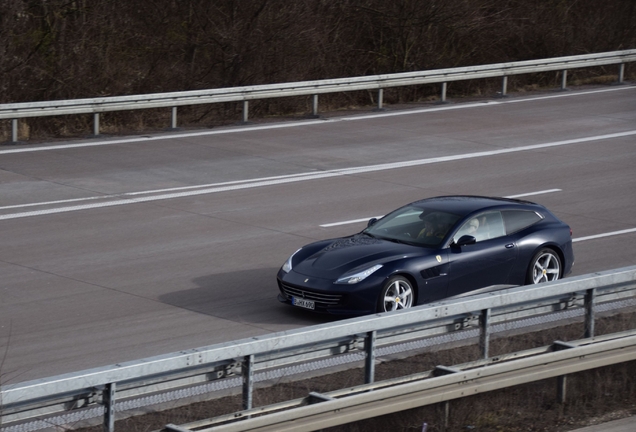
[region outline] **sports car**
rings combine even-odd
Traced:
[[[541,205],[517,199],[471,196],[443,196],[420,200],[404,206],[379,219],[372,218],[364,230],[351,236],[314,242],[299,249],[288,258],[277,274],[280,301],[304,309],[332,314],[355,315],[398,310],[463,294],[487,287],[533,284],[557,280],[570,273],[574,260],[570,227]]]

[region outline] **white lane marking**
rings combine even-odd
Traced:
[[[0,215],[0,220],[4,220],[52,214],[107,207],[156,201],[200,195],[244,189],[275,185],[300,181],[315,179],[319,179],[344,175],[339,173],[323,172],[313,175],[308,175],[289,177],[284,177],[277,180],[257,181],[251,183],[241,184],[234,184],[227,186],[221,186],[186,192],[178,192],[152,196],[129,198],[120,199],[106,202],[65,207]]]
[[[170,199],[221,192],[282,184],[302,181],[396,169],[444,162],[483,157],[555,147],[636,135],[636,130],[624,132],[567,140],[541,144],[456,155],[416,160],[323,171],[319,171],[258,179],[248,180],[204,186],[196,186],[199,190],[184,191],[180,188],[159,190],[169,193],[147,197],[126,198],[102,203],[98,203],[3,215],[0,215],[0,220],[67,212],[80,210]],[[153,193],[157,193],[157,190],[152,192],[137,192],[114,196],[116,198]]]
[[[220,130],[179,133],[167,135],[149,136],[134,137],[122,139],[116,139],[104,141],[95,141],[72,144],[67,144],[35,147],[28,147],[17,149],[0,150],[0,154],[20,153],[78,148],[99,146],[125,144],[130,143],[148,142],[171,139],[176,139],[203,136],[235,133],[255,131],[296,127],[326,123],[332,122],[337,120],[326,119],[324,120],[318,120],[302,121],[291,123],[286,123],[258,126],[250,126],[246,127],[222,129]]]
[[[44,206],[77,202],[97,200],[104,200],[116,198],[123,198],[167,192],[173,193],[179,191],[183,191],[197,189],[212,188],[256,182],[266,181],[289,178],[298,178],[315,174],[316,171],[312,172],[302,173],[288,175],[267,177],[266,178],[242,180],[200,185],[187,186],[153,190],[132,192],[117,194],[112,194],[71,199],[43,202],[22,204],[0,207],[0,210],[18,208]]]
[[[514,103],[518,103],[538,101],[549,99],[587,95],[593,94],[636,89],[636,86],[625,86],[606,89],[564,93],[553,95],[516,99],[483,102],[443,106],[439,107],[416,109],[404,111],[377,113],[366,115],[294,122],[232,128],[217,130],[192,132],[153,136],[132,137],[130,138],[57,145],[36,146],[34,145],[24,148],[0,150],[0,155],[6,154],[45,151],[122,144],[144,142],[224,134],[250,132],[264,130],[288,128],[331,123],[339,121],[354,121],[388,117],[418,114],[451,110],[485,107]]]
[[[337,226],[350,224],[369,221],[372,218],[364,218],[360,219],[352,220],[347,221],[331,223],[319,225],[320,227],[324,227],[325,228]],[[382,215],[378,216],[375,216],[376,219],[379,219],[384,216]]]
[[[338,171],[351,174],[408,167],[429,164],[490,156],[554,147],[588,142],[622,137],[636,135],[636,130],[617,133],[566,140],[549,143],[510,148],[472,153],[440,157],[410,161],[382,164],[364,167],[343,169]]]
[[[562,191],[562,189],[550,189],[548,190],[539,191],[515,195],[506,196],[505,198],[519,198],[523,197],[532,196],[543,194],[558,192]]]
[[[20,208],[41,206],[61,204],[66,204],[66,203],[86,201],[90,200],[105,199],[112,197],[112,195],[107,195],[103,196],[87,197],[81,198],[71,199],[52,201],[46,202],[32,203],[4,206],[0,207],[0,210]]]
[[[336,226],[365,222],[372,218],[363,218],[359,219],[339,222],[324,224],[318,226],[325,228]],[[561,189],[551,189],[549,190],[539,191],[507,196],[504,198],[516,198],[528,196],[532,196],[542,194],[557,192],[562,191]],[[375,218],[380,219],[383,215],[379,216],[375,216]]]
[[[560,93],[552,95],[548,95],[533,97],[530,99],[533,101],[538,101],[559,98],[576,96],[579,93],[575,92],[568,92],[564,93]],[[626,90],[631,89],[636,89],[636,86],[630,86],[626,88],[617,87],[619,88],[606,89],[592,90],[581,92],[587,95],[592,94],[609,92],[614,91]],[[517,103],[522,102],[526,99],[509,99],[503,103]]]
[[[361,115],[353,117],[347,117],[341,118],[341,120],[348,121],[371,119],[383,117],[388,117],[433,112],[449,110],[480,107],[500,105],[514,103],[518,103],[538,101],[567,97],[600,93],[615,91],[636,89],[636,86],[631,86],[627,87],[621,87],[609,89],[594,90],[581,92],[567,93],[562,93],[551,95],[533,97],[518,99],[494,100],[490,100],[482,102],[463,104],[465,105],[448,105],[440,107],[416,109],[402,112],[392,112],[376,114]]]
[[[600,234],[577,238],[572,240],[574,244],[574,242],[578,242],[590,240],[607,237],[621,235],[630,233],[634,233],[636,232],[636,228],[631,228],[633,229],[628,229]]]

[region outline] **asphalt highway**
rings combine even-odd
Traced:
[[[411,201],[435,195],[466,194],[521,197],[544,204],[573,228],[575,258],[574,276],[636,264],[636,86],[624,85],[517,95],[502,99],[415,105],[398,110],[340,113],[319,118],[260,123],[202,130],[186,130],[134,137],[101,137],[70,142],[0,146],[0,343],[0,378],[8,384],[335,320],[278,303],[275,272],[292,252],[310,241],[355,233],[365,226],[365,221]]]

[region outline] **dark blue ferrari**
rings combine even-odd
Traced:
[[[421,200],[404,206],[377,220],[371,219],[366,229],[352,236],[315,242],[303,247],[290,256],[278,272],[279,300],[294,306],[320,312],[351,315],[390,311],[407,308],[495,285],[524,285],[558,280],[570,272],[574,261],[570,227],[541,205],[522,200],[472,196],[444,196]]]

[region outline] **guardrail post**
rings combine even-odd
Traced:
[[[557,402],[562,405],[565,404],[566,399],[567,383],[567,375],[557,376]]]
[[[584,300],[585,312],[585,337],[588,338],[594,337],[595,329],[595,307],[596,289],[592,288],[587,290],[585,296]]]
[[[444,420],[443,429],[444,431],[448,430],[450,423],[450,401],[445,401],[444,404]]]
[[[378,91],[378,97],[377,106],[377,110],[382,110],[383,108],[383,90],[381,87]]]
[[[566,399],[567,381],[567,375],[562,375],[557,377],[557,401],[562,409],[563,403],[564,405]],[[575,348],[576,346],[566,342],[556,341],[553,344],[553,351],[558,351],[562,350]]]
[[[561,90],[566,90],[567,88],[567,70],[563,70],[562,72],[561,83]]]
[[[16,143],[17,143],[18,139],[18,119],[13,119],[11,120],[12,128],[12,135],[11,142]]]
[[[447,84],[447,82],[443,82],[442,84],[441,99],[440,101],[443,103],[446,102]]]
[[[243,403],[243,409],[248,410],[252,408],[252,401],[254,381],[254,355],[249,355],[244,357],[242,364],[242,377],[243,387],[242,391]]]
[[[243,123],[247,123],[248,122],[249,110],[249,101],[245,100],[243,102],[242,117],[242,121]]]
[[[177,127],[177,107],[172,107],[171,110],[171,129],[176,129]]]
[[[501,95],[502,97],[506,96],[507,92],[507,87],[508,77],[506,76],[504,76],[502,82],[502,88]]]
[[[489,343],[491,331],[490,326],[491,309],[483,309],[480,318],[480,335],[479,346],[482,358],[486,360],[489,356]]]
[[[624,80],[625,63],[621,63],[619,66],[618,81],[619,84],[622,84]]]
[[[447,367],[442,365],[438,365],[432,372],[432,376],[441,376],[450,374],[459,373],[461,370],[451,367]],[[444,419],[443,430],[447,431],[450,423],[450,400],[446,400],[444,403]]]
[[[375,364],[375,353],[376,331],[369,331],[365,339],[365,355],[366,353],[365,362],[365,384],[369,384],[374,382]]]
[[[93,116],[93,135],[98,137],[100,128],[99,121],[100,123],[99,113],[94,113]]]
[[[114,432],[115,428],[115,411],[114,407],[115,403],[116,383],[110,383],[105,386],[103,393],[103,404],[105,409],[104,412],[104,419],[103,430],[106,432]]]
[[[317,117],[318,115],[318,96],[319,95],[315,94],[313,95],[312,96],[312,116]]]

